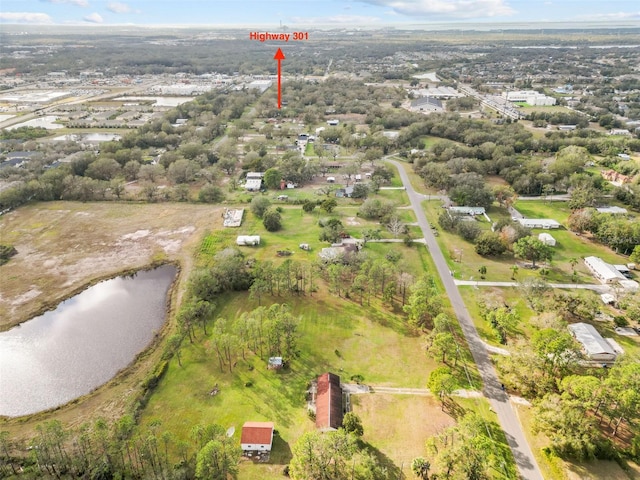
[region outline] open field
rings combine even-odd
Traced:
[[[182,367],[173,359],[165,376],[151,398],[140,420],[143,426],[159,420],[162,428],[172,431],[179,438],[186,438],[192,425],[217,423],[225,427],[235,426],[238,433],[244,421],[275,420],[280,440],[272,453],[270,465],[242,465],[243,478],[281,478],[282,469],[290,459],[292,446],[304,432],[316,428],[306,414],[304,395],[309,381],[320,373],[328,370],[339,374],[348,383],[353,375],[363,375],[364,383],[386,386],[424,388],[429,372],[436,364],[424,354],[423,339],[409,331],[400,316],[331,296],[322,290],[312,296],[262,299],[264,304],[287,301],[295,315],[301,315],[299,348],[301,355],[292,362],[290,369],[279,371],[267,370],[265,360],[248,353],[245,361],[240,357],[233,372],[221,372],[214,355],[206,351],[207,342],[198,331],[198,340],[193,346],[185,342],[182,349]],[[216,316],[230,319],[258,305],[244,293],[226,295]],[[216,383],[221,392],[214,397],[208,394]]]
[[[13,244],[19,253],[1,268],[3,280],[0,284],[0,329],[5,329],[29,318],[37,312],[54,307],[63,299],[86,287],[88,282],[113,276],[125,270],[138,269],[157,261],[179,261],[185,269],[190,263],[189,249],[193,242],[199,241],[205,230],[219,228],[221,224],[221,211],[218,207],[186,204],[143,204],[52,202],[21,207],[0,217],[3,243]]]
[[[454,419],[443,412],[437,399],[431,396],[393,395],[387,394],[373,394],[352,396],[353,411],[362,419],[364,430],[363,440],[370,444],[385,457],[392,460],[407,478],[411,478],[411,461],[416,457],[426,455],[425,443],[428,438],[455,424]]]

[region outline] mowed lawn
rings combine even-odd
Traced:
[[[487,269],[485,281],[511,281],[513,273],[511,269],[514,264],[523,264],[523,260],[515,258],[512,254],[507,253],[499,257],[484,257],[477,254],[474,245],[454,233],[442,230],[437,224],[437,219],[442,210],[440,201],[423,202],[423,207],[430,222],[438,227],[438,242],[448,263],[456,278],[467,280],[480,280],[479,268],[484,265]],[[578,235],[564,228],[556,230],[533,229],[532,234],[537,237],[539,233],[546,232],[551,234],[557,241],[556,247],[552,247],[553,255],[552,262],[545,266],[549,271],[546,281],[558,283],[572,283],[573,268],[570,262],[573,258],[578,260],[575,270],[577,275],[577,283],[597,283],[583,262],[584,256],[597,256],[610,263],[622,264],[627,263],[626,257],[617,254],[607,247],[594,241],[587,235]],[[564,202],[525,201],[517,204],[516,209],[528,218],[552,218],[566,226],[570,211]],[[508,215],[506,209],[493,206],[488,213],[493,222]],[[519,268],[515,278],[518,282],[529,276],[539,276],[539,271]],[[490,224],[483,218],[477,221],[484,230],[490,230]]]
[[[269,465],[253,465],[250,461],[242,464],[243,478],[281,478],[282,470],[291,458],[290,449],[304,432],[314,428],[313,422],[306,415],[305,394],[309,381],[325,371],[332,371],[348,382],[353,375],[363,375],[364,383],[400,387],[424,388],[430,371],[436,366],[424,353],[423,340],[407,329],[402,317],[319,292],[312,296],[263,299],[263,305],[287,301],[295,315],[300,315],[299,342],[300,357],[295,359],[287,371],[273,371],[266,369],[266,361],[251,353],[244,359],[240,356],[232,373],[220,371],[215,354],[207,351],[208,340],[199,329],[197,342],[191,346],[186,339],[182,349],[182,368],[174,357],[171,361],[168,370],[143,412],[141,422],[143,426],[159,421],[159,429],[173,432],[178,439],[186,439],[194,425],[216,423],[226,428],[235,427],[238,440],[242,424],[246,421],[274,421],[279,434]],[[220,307],[215,316],[230,319],[257,306],[245,293],[228,295],[218,301]],[[219,389],[218,395],[209,395],[216,384]]]

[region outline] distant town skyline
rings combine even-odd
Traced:
[[[122,1],[100,0],[2,0],[0,7],[0,24],[62,25],[156,25],[179,26],[185,25],[238,26],[277,26],[281,23],[290,27],[299,26],[370,26],[394,24],[465,23],[597,22],[602,21],[627,23],[640,26],[640,6],[637,0],[613,0],[604,2],[600,0],[234,0],[138,0]]]

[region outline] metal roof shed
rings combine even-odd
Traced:
[[[599,361],[614,361],[617,355],[612,347],[597,331],[592,325],[585,323],[576,323],[568,326],[569,330],[579,343],[581,343],[586,354],[590,360]]]

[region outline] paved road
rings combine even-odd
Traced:
[[[611,292],[611,286],[600,284],[565,284],[551,283],[547,284],[552,288],[567,289],[583,289],[592,290],[602,294]],[[487,281],[465,280],[459,280],[455,279],[454,283],[459,286],[497,287],[515,287],[519,286],[519,282],[501,282]]]
[[[489,400],[504,431],[521,476],[524,480],[543,480],[543,477],[525,437],[518,418],[509,401],[507,394],[501,390],[501,385],[484,344],[481,340],[454,281],[450,274],[449,268],[430,228],[421,205],[422,196],[414,191],[404,167],[398,161],[387,160],[396,166],[406,190],[423,233],[425,240],[445,289],[450,300],[484,384],[483,393]]]

